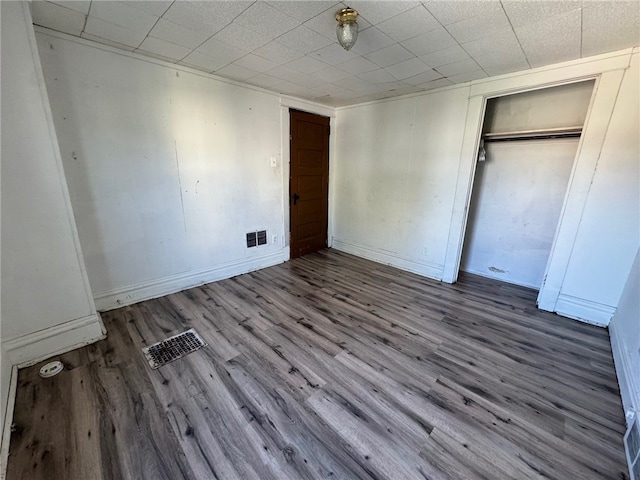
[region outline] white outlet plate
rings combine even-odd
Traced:
[[[270,159],[270,163],[271,167],[276,167],[277,165],[277,158],[274,156],[273,155]]]
[[[278,237],[277,235],[273,235],[272,238],[272,244],[277,244],[278,242]]]

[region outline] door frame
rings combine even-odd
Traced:
[[[284,250],[284,260],[288,261],[290,257],[290,219],[289,215],[290,209],[289,181],[290,171],[290,109],[298,110],[309,113],[329,117],[330,132],[329,141],[329,167],[328,192],[327,247],[332,247],[334,210],[333,195],[335,186],[333,171],[330,164],[335,157],[336,137],[335,130],[336,111],[330,107],[313,103],[290,97],[282,96],[280,100],[281,132],[282,137],[281,146],[282,182],[282,202]]]
[[[458,276],[476,167],[477,157],[485,114],[487,99],[589,80],[595,80],[593,93],[572,169],[559,220],[537,301],[539,309],[550,311],[557,311],[560,294],[571,256],[592,181],[625,70],[629,67],[632,51],[628,50],[618,55],[589,62],[577,61],[560,68],[541,69],[533,73],[515,75],[504,78],[475,82],[470,86],[469,103],[462,146],[442,279],[446,283],[455,283]]]

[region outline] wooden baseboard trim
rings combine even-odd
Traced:
[[[215,268],[173,275],[158,279],[100,293],[94,294],[94,300],[98,311],[106,311],[174,293],[200,285],[229,278],[246,273],[282,263],[286,260],[285,248],[276,252],[239,262],[235,262],[215,267]]]
[[[615,368],[628,427],[629,421],[632,417],[632,412],[640,412],[640,385],[637,378],[633,374],[630,359],[624,338],[617,329],[615,321],[609,325],[609,333]]]
[[[95,314],[73,320],[36,332],[3,341],[2,346],[5,350],[12,364],[21,368],[32,365],[53,356],[69,351],[105,338],[100,319],[98,314]]]
[[[442,280],[444,265],[437,264],[426,262],[419,262],[390,253],[377,250],[365,246],[359,245],[333,237],[332,242],[332,248],[347,253],[401,269],[406,271],[437,280]]]
[[[607,327],[615,312],[615,308],[613,307],[584,299],[563,294],[559,294],[554,311],[560,315],[587,323],[603,327]]]

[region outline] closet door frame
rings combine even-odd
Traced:
[[[469,104],[459,166],[442,281],[454,284],[458,277],[480,142],[486,107],[487,99],[595,79],[594,88],[570,177],[554,239],[537,301],[539,309],[555,312],[587,198],[624,74],[629,65],[632,49],[616,55],[589,62],[577,61],[564,67],[551,70],[542,69],[534,73],[514,75],[506,78],[481,81],[471,84]]]

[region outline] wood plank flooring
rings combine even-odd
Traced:
[[[105,313],[108,339],[60,357],[67,369],[52,379],[39,379],[39,365],[20,371],[8,470],[8,480],[179,479],[469,479],[628,479],[623,454],[624,419],[606,330],[536,310],[534,291],[465,274],[456,285],[448,285],[331,250],[326,250],[278,266]],[[193,326],[210,345],[156,371],[149,369],[140,349]]]

